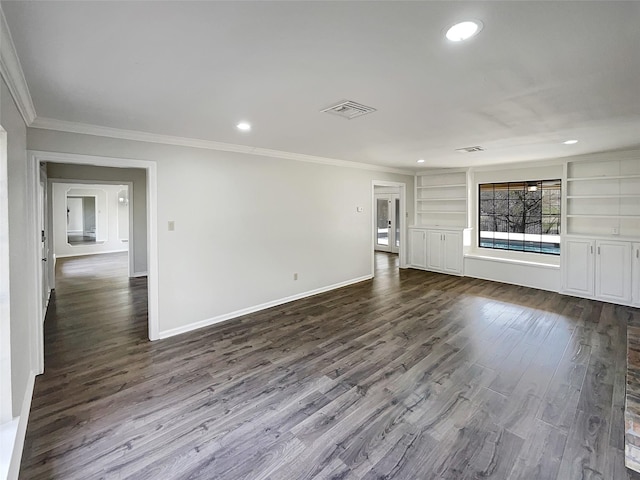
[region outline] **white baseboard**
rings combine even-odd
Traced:
[[[371,279],[374,275],[366,275],[360,277],[309,291],[257,305],[214,317],[172,329],[159,332],[159,339],[163,339],[219,323],[262,310],[308,297]]]
[[[31,371],[26,387],[19,417],[14,419],[17,423],[13,444],[8,446],[8,452],[12,452],[7,475],[7,480],[16,480],[18,477],[23,450],[31,404],[33,396],[35,381],[35,373]],[[4,443],[1,449],[5,449]]]
[[[135,273],[131,274],[130,278],[147,277],[148,275],[148,273],[146,272],[133,272]]]
[[[86,256],[102,254],[117,253],[128,252],[128,249],[120,249],[118,250],[114,250],[95,252],[82,253],[66,254],[60,254],[56,255],[56,258],[64,258],[71,257]]]

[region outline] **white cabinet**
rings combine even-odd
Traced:
[[[461,232],[457,231],[444,232],[443,249],[444,271],[448,273],[457,274],[462,274],[463,256],[463,238]]]
[[[588,239],[579,239],[567,238],[563,246],[562,261],[564,266],[563,271],[563,278],[564,292],[581,296],[591,297],[594,293],[594,257],[595,241]]]
[[[595,287],[596,298],[617,303],[629,303],[631,300],[631,244],[627,242],[603,240],[598,240],[596,243],[597,254],[596,255],[596,264]]]
[[[420,229],[409,229],[409,265],[412,267],[427,269],[427,247],[426,230]]]
[[[633,243],[632,246],[632,301],[633,305],[640,307],[640,243]]]
[[[431,228],[421,229],[411,228],[409,237],[410,241],[409,263],[411,267],[419,268],[433,271],[458,275],[462,275],[463,255],[463,236],[461,231],[436,229]]]
[[[630,304],[632,297],[632,265],[631,258],[632,246],[630,242],[610,240],[595,240],[583,238],[569,238],[565,239],[563,255],[563,292],[615,303]],[[638,287],[637,282],[633,284],[634,290]]]
[[[427,230],[427,268],[430,270],[459,275],[462,274],[463,249],[461,232],[457,231]]]

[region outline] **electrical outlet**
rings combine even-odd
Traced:
[[[298,280],[298,273],[294,273],[293,275],[293,279],[294,281]]]
[[[612,235],[619,235],[619,228],[617,227],[612,227]]]
[[[168,230],[170,231],[174,231],[175,229],[175,221],[168,221]]]

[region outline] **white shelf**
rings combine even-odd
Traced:
[[[415,188],[420,189],[430,189],[443,188],[466,187],[466,184],[437,184],[439,185],[434,185],[418,186]]]
[[[444,170],[426,172],[416,176],[415,199],[415,224],[428,225],[439,224],[449,228],[465,228],[467,224],[467,172],[463,170],[451,171]]]
[[[608,175],[589,177],[571,177],[567,178],[567,182],[578,181],[594,181],[611,180],[632,179],[636,179],[640,178],[640,174],[630,174],[628,175],[624,175],[608,176]]]

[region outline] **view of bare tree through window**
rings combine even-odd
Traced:
[[[534,181],[479,184],[479,247],[560,255],[561,180],[534,180]]]

